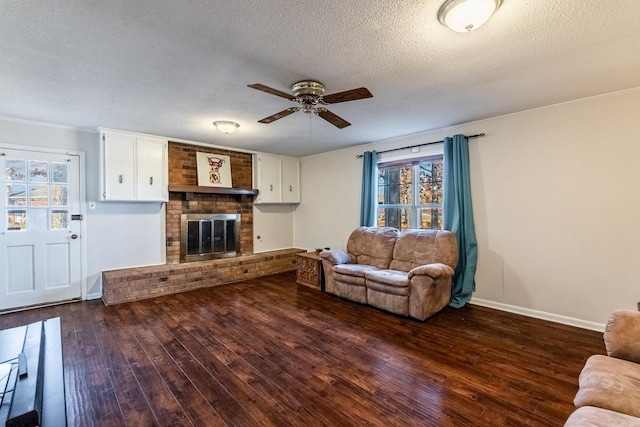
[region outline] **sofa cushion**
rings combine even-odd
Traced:
[[[341,264],[331,267],[334,274],[334,282],[339,282],[346,285],[360,286],[364,287],[366,279],[365,278],[366,273],[372,271],[377,271],[377,268],[369,265],[351,264]]]
[[[393,258],[388,268],[395,270],[408,271],[418,266],[435,263],[442,263],[451,267],[455,268],[458,256],[456,239],[454,234],[448,231],[436,230],[412,230],[403,230],[397,238],[393,253]]]
[[[640,418],[640,364],[602,355],[593,355],[587,360],[579,378],[579,389],[574,400],[575,407],[594,406],[634,416]]]
[[[378,271],[379,270],[375,267],[367,265],[355,264],[340,264],[332,267],[333,272],[338,274],[358,277],[362,277],[364,278],[367,273],[374,271]]]
[[[351,233],[347,243],[347,252],[355,257],[358,264],[370,265],[382,269],[388,268],[391,261],[396,240],[399,232],[395,228],[387,227],[359,227]]]
[[[374,282],[385,284],[393,287],[402,288],[408,288],[409,284],[408,276],[406,272],[402,271],[392,270],[376,270],[367,272],[365,276],[367,280],[367,283]]]
[[[608,427],[615,426],[636,427],[640,427],[640,418],[634,417],[624,414],[604,409],[589,406],[585,406],[579,408],[571,414],[564,425],[564,427]]]

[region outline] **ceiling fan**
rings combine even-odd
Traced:
[[[363,87],[331,94],[324,96],[325,90],[323,83],[311,80],[303,80],[292,85],[291,89],[292,95],[261,84],[250,84],[248,87],[288,99],[298,103],[298,106],[289,108],[260,120],[257,122],[268,124],[298,111],[302,111],[307,114],[315,114],[337,127],[341,129],[351,125],[350,123],[325,108],[324,105],[332,104],[374,97],[369,90]]]

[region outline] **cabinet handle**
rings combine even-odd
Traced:
[[[153,177],[152,175],[149,179],[149,184],[152,185],[153,185]]]
[[[123,182],[123,175],[119,175],[118,178],[119,183],[122,184]]]
[[[270,191],[273,191],[273,185],[270,185]]]

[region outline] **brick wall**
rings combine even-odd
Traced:
[[[240,254],[253,254],[253,196],[228,195],[193,193],[171,193],[167,205],[166,231],[167,247],[167,264],[178,264],[180,257],[180,214],[185,213],[204,214],[202,213],[241,213],[240,243],[241,249]],[[252,188],[252,155],[228,150],[178,143],[170,141],[168,147],[169,169],[169,185],[197,185],[196,152],[204,152],[229,156],[231,165],[232,188]]]
[[[244,153],[221,149],[179,143],[170,141],[168,145],[169,175],[169,185],[197,185],[196,152],[202,152],[225,155],[230,157],[233,188],[252,188],[252,155],[248,153]]]

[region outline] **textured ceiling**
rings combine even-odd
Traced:
[[[54,123],[86,129],[102,126],[253,150],[301,156],[462,123],[622,89],[640,86],[640,1],[568,0],[506,0],[488,23],[474,32],[460,34],[443,27],[436,19],[441,0],[286,1],[154,0],[99,1],[73,0],[0,0],[0,116]],[[291,83],[308,78],[320,80],[330,93],[366,86],[374,98],[331,105],[329,109],[353,124],[341,131],[320,118],[298,112],[266,126],[256,121],[294,105],[288,100],[247,88],[247,84],[260,83],[288,93]],[[210,123],[215,120],[234,120],[241,124],[235,135],[221,135]]]

